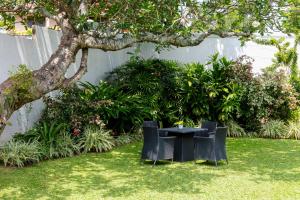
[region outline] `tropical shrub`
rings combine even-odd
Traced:
[[[120,135],[115,138],[114,143],[117,146],[119,146],[127,144],[138,141],[141,141],[143,138],[142,132],[140,130],[136,130],[138,131],[134,133],[127,133],[127,134],[125,133]]]
[[[205,118],[215,121],[219,121],[224,122],[231,118],[233,113],[239,108],[238,96],[239,90],[239,85],[229,78],[233,67],[233,62],[228,60],[224,57],[219,59],[218,54],[215,54],[207,64],[211,65],[211,69],[208,70],[209,78],[208,82],[205,84],[206,92],[208,95],[208,101],[209,109],[208,116]]]
[[[264,89],[269,96],[272,97],[272,101],[269,105],[268,113],[268,117],[272,119],[280,119],[286,121],[291,118],[294,110],[296,110],[298,105],[299,105],[299,101],[297,99],[298,94],[293,87],[289,82],[288,77],[283,73],[277,72],[279,73],[271,74],[263,74],[261,78],[261,84]]]
[[[86,127],[82,136],[79,141],[79,144],[81,148],[82,148],[84,152],[99,152],[108,151],[112,149],[114,145],[113,141],[113,137],[110,135],[110,131],[106,130],[103,126],[98,127],[94,126],[90,126]]]
[[[89,102],[81,98],[83,91],[76,86],[68,88],[61,91],[60,95],[54,98],[48,97],[44,97],[44,101],[46,105],[43,116],[42,115],[41,121],[50,123],[54,121],[58,121],[67,125],[69,130],[74,136],[78,136],[82,131],[85,125],[88,124],[91,119],[95,114],[92,109],[95,103],[93,102]]]
[[[38,136],[38,140],[40,143],[42,151],[43,156],[46,158],[55,158],[60,157],[60,149],[58,145],[59,138],[60,138],[63,131],[65,131],[65,125],[64,123],[60,123],[60,124],[54,122],[50,124],[43,122]]]
[[[287,132],[287,138],[292,139],[296,139],[296,140],[300,139],[300,122],[298,121],[291,121],[288,125],[288,129],[286,130]]]
[[[283,121],[279,120],[271,120],[266,123],[262,125],[262,129],[260,135],[261,137],[270,138],[276,139],[285,138],[287,137],[287,133],[288,131],[287,127]]]
[[[286,123],[295,116],[295,111],[299,103],[299,95],[288,81],[287,75],[280,73],[265,73],[254,77],[252,71],[252,58],[243,56],[233,61],[221,58],[217,54],[212,56],[210,61],[205,64],[194,63],[182,65],[175,62],[155,59],[145,60],[138,58],[133,59],[112,71],[106,78],[107,82],[100,81],[96,86],[89,83],[81,83],[80,87],[75,87],[62,91],[62,94],[55,99],[47,98],[45,101],[47,105],[43,120],[50,122],[56,120],[67,123],[66,129],[70,131],[77,141],[86,127],[91,125],[96,126],[102,121],[107,124],[107,128],[113,130],[112,135],[116,136],[123,132],[133,132],[138,129],[144,120],[158,120],[164,127],[173,126],[176,121],[182,120],[190,126],[195,126],[200,119],[208,119],[223,123],[233,120],[247,132],[260,132],[263,124],[271,120],[282,120]]]
[[[49,146],[40,145],[40,147],[41,151],[45,158],[52,158],[67,157],[71,157],[75,155],[80,153],[80,146],[75,142],[74,142],[69,133],[64,132],[57,136],[56,139],[55,143],[49,150]]]
[[[31,142],[37,140],[38,140],[38,139],[40,132],[41,126],[37,125],[23,133],[17,133],[13,136],[13,140],[18,141]]]
[[[147,119],[154,119],[163,122],[164,126],[171,126],[182,114],[181,107],[182,109],[181,100],[181,91],[179,91],[181,81],[180,79],[184,68],[174,61],[167,61],[155,59],[145,60],[138,58],[139,59],[134,59],[119,67],[112,71],[107,78],[108,82],[122,91],[127,94],[134,95],[139,95],[144,101],[142,105],[151,109],[151,116]]]
[[[180,90],[181,98],[182,110],[182,114],[181,118],[184,121],[190,121],[187,119],[182,118],[188,118],[194,121],[197,121],[203,117],[208,116],[209,110],[208,99],[208,95],[206,91],[205,84],[209,80],[209,76],[206,70],[204,65],[197,63],[194,63],[185,65],[185,70],[183,74],[181,79],[182,81]]]
[[[275,74],[264,74],[254,78],[252,81],[247,83],[240,92],[239,99],[240,104],[240,108],[235,119],[238,122],[249,131],[257,131],[261,128],[261,124],[273,119],[276,120],[282,120],[286,122],[292,118],[294,112],[299,104],[297,98],[299,95],[294,89],[288,82],[285,75],[281,73]]]
[[[247,133],[245,131],[239,124],[232,120],[231,120],[227,122],[226,125],[228,127],[228,131],[227,136],[230,137],[240,137],[247,136]]]
[[[183,118],[189,116],[194,121],[198,121],[202,118],[211,120],[224,122],[231,118],[234,113],[239,109],[238,94],[240,89],[233,75],[234,62],[226,59],[225,57],[219,58],[218,53],[212,56],[210,61],[204,65],[196,63],[185,65],[185,70],[182,76],[183,83],[181,88],[183,108]]]
[[[20,141],[14,140],[12,140],[7,143],[6,143],[2,149],[0,149],[0,160],[2,160],[3,161],[5,166],[13,166],[22,167],[26,165],[34,163],[39,162],[41,154],[39,148],[39,144],[36,140],[31,142]]]
[[[61,157],[70,157],[76,154],[80,153],[80,148],[68,132],[66,127],[68,127],[63,123],[58,123],[54,122],[50,123],[45,122],[37,124],[34,128],[30,129],[23,134],[18,134],[14,136],[14,140],[19,141],[25,142],[29,143],[33,141],[39,141],[39,146],[40,152],[44,160],[45,159],[49,159]]]
[[[118,146],[119,146],[131,143],[132,141],[132,137],[130,135],[126,134],[121,134],[123,135],[119,135],[114,141],[115,145]]]
[[[143,123],[144,119],[150,117],[150,109],[145,102],[148,100],[142,96],[138,94],[132,94],[126,93],[118,87],[109,84],[105,82],[100,81],[98,85],[93,85],[89,83],[82,83],[81,85],[83,88],[83,92],[80,97],[86,101],[91,106],[90,113],[95,115],[99,115],[109,129],[112,129],[118,132],[127,132],[139,127]]]
[[[150,109],[147,108],[147,104],[144,103],[145,99],[138,95],[133,95],[127,94],[117,88],[105,82],[100,81],[98,85],[93,85],[89,83],[82,83],[81,88],[77,87],[72,87],[74,88],[64,90],[61,95],[54,99],[52,98],[46,98],[45,102],[47,106],[42,119],[46,121],[50,121],[57,120],[69,124],[72,134],[77,136],[80,135],[85,127],[89,125],[96,125],[100,119],[106,123],[108,128],[112,129],[117,132],[127,132],[139,126],[143,123],[144,118],[149,118],[150,114]]]

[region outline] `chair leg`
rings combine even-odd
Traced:
[[[153,167],[154,167],[157,161],[158,160],[154,160],[154,162],[152,166]]]
[[[215,166],[218,166],[217,161],[216,159],[215,162]]]
[[[214,160],[215,158],[214,163],[215,161],[215,166],[219,165],[217,163],[217,162],[215,149],[213,150],[214,156]]]

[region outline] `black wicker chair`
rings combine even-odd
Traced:
[[[195,137],[196,136],[208,137],[210,134],[214,134],[216,130],[217,126],[218,123],[213,121],[204,121],[201,126],[201,128],[204,128],[208,130],[203,131],[205,130],[203,130],[199,132],[195,133]]]
[[[228,165],[228,161],[226,151],[226,143],[227,127],[217,127],[215,134],[212,134],[207,137],[197,136],[194,137],[194,156],[195,162],[198,160],[202,159],[203,160],[214,161],[216,166],[217,166],[217,161],[221,160],[225,160]]]
[[[174,146],[176,138],[175,136],[160,136],[158,129],[157,122],[151,121],[145,121],[143,126],[144,134],[144,142],[142,151],[141,160],[150,160],[154,161],[154,166],[158,160],[167,160],[169,159],[173,161],[174,153]]]

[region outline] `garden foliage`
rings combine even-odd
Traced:
[[[55,99],[46,99],[47,108],[43,120],[52,121],[56,119],[69,125],[71,132],[82,132],[87,125],[95,124],[95,118],[101,119],[112,130],[114,135],[118,135],[123,132],[127,132],[139,128],[144,120],[157,120],[165,127],[174,125],[175,122],[183,120],[185,124],[194,125],[202,119],[207,119],[222,122],[233,120],[246,131],[260,132],[263,124],[271,120],[280,120],[287,122],[291,119],[298,105],[298,94],[293,87],[284,73],[274,73],[266,72],[260,75],[253,75],[252,70],[252,60],[248,57],[244,56],[232,62],[224,57],[220,58],[217,54],[211,57],[210,61],[204,64],[194,63],[184,65],[176,62],[154,59],[144,60],[140,58],[133,59],[112,71],[107,77],[105,82],[101,81],[96,86],[89,83],[83,83],[79,86],[63,91],[62,95]]]
[[[3,149],[0,150],[0,161],[2,160],[3,161],[5,166],[13,166],[22,167],[28,164],[33,164],[31,163],[39,162],[40,158],[39,144],[36,140],[34,141],[29,142],[14,140],[10,141],[4,145]]]
[[[110,131],[106,130],[105,130],[103,126],[97,127],[88,126],[84,131],[83,135],[80,139],[79,144],[84,151],[85,152],[91,152],[91,151],[95,152],[99,152],[108,151],[112,149],[114,145],[112,135],[111,137]]]
[[[101,81],[96,85],[87,82],[61,91],[60,95],[54,98],[45,97],[46,108],[40,123],[35,127],[24,134],[18,135],[0,151],[0,160],[4,161],[5,165],[18,166],[23,166],[30,163],[37,162],[41,159],[48,159],[71,156],[84,152],[99,152],[111,150],[115,146],[126,144],[141,138],[139,134],[132,134],[138,132],[144,120],[158,120],[163,127],[171,126],[182,120],[185,126],[193,126],[197,124],[203,119],[213,120],[228,126],[229,130],[228,136],[236,137],[247,136],[256,136],[274,138],[299,138],[300,134],[298,130],[299,107],[299,95],[291,84],[287,75],[283,73],[267,71],[260,75],[253,75],[252,70],[252,61],[249,57],[243,56],[233,61],[220,57],[216,54],[211,57],[210,61],[204,64],[194,63],[186,64],[156,59],[144,60],[140,58],[133,59],[109,73],[105,81]]]

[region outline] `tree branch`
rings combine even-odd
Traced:
[[[149,42],[153,43],[162,44],[166,43],[179,47],[190,46],[194,46],[201,43],[209,34],[207,33],[203,33],[193,37],[189,38],[173,35],[156,35],[152,33],[147,33],[142,36],[138,37],[133,37],[126,35],[125,35],[121,38],[98,38],[88,35],[87,34],[83,35],[83,41],[85,41],[86,47],[90,48],[94,48],[101,49],[105,51],[115,51],[126,48],[131,47],[134,43],[145,42]]]
[[[57,24],[60,24],[60,21],[58,17],[54,15],[53,15],[48,11],[44,8],[39,8],[39,10],[40,10],[42,15],[45,17],[47,17],[56,21]]]
[[[159,44],[169,44],[178,47],[194,46],[198,45],[205,40],[208,36],[213,35],[217,35],[221,38],[238,36],[239,37],[247,37],[251,34],[241,33],[236,33],[232,32],[224,33],[213,31],[209,31],[204,33],[199,33],[189,36],[185,37],[177,35],[170,35],[164,34],[156,35],[152,33],[146,33],[141,36],[137,37],[133,37],[126,35],[120,38],[97,38],[87,34],[82,35],[84,41],[87,48],[92,48],[101,49],[105,51],[115,51],[130,47],[135,43],[146,42],[154,43]]]
[[[17,6],[13,8],[11,6],[10,8],[5,6],[0,6],[0,14],[1,12],[6,13],[14,13],[19,12],[25,8],[25,5],[17,5]]]
[[[69,86],[73,84],[81,78],[87,71],[88,52],[88,48],[83,48],[82,50],[82,54],[80,66],[77,72],[70,78],[64,80],[63,85],[64,88]]]

